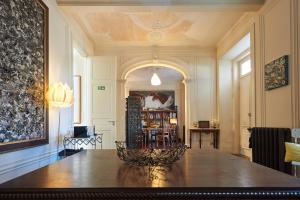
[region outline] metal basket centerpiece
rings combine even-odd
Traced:
[[[145,166],[163,166],[170,165],[178,160],[184,155],[185,151],[187,148],[187,146],[183,144],[178,144],[172,147],[166,149],[162,149],[146,148],[142,149],[126,148],[126,143],[122,141],[116,141],[117,154],[119,158],[127,163],[132,165]]]

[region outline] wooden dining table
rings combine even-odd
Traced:
[[[52,164],[29,173],[7,182],[0,185],[0,199],[106,199],[224,199],[279,199],[300,199],[300,180],[294,177],[254,163],[239,157],[213,150],[188,149],[180,160],[170,166],[161,167],[157,166],[138,166],[128,165],[119,159],[115,150],[86,150]]]

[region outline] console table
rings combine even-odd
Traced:
[[[101,144],[100,145],[101,150],[102,148],[102,140],[103,134],[94,134],[94,135],[84,138],[71,137],[65,136],[63,141],[64,149],[66,149],[69,144],[70,146],[70,143],[73,147],[73,149],[76,149],[76,145],[82,145],[82,144],[86,145],[91,144],[94,148],[95,150],[97,147],[97,143]]]
[[[199,134],[200,138],[199,144],[201,149],[202,139],[202,133],[211,134],[213,134],[213,147],[216,149],[218,149],[219,137],[219,135],[220,129],[216,128],[190,128],[190,148],[192,148],[192,135],[195,133]]]

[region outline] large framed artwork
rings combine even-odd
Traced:
[[[273,61],[266,65],[265,66],[265,90],[270,90],[278,88],[284,86],[288,85],[289,81],[288,61],[288,57],[289,56],[285,55]]]
[[[166,109],[174,109],[175,107],[175,91],[130,91],[129,94],[129,96],[135,96],[140,98],[143,110],[147,110],[147,109],[151,110]]]
[[[48,142],[48,107],[45,98],[46,91],[48,86],[48,7],[40,0],[0,0],[0,101],[0,153],[49,143]]]

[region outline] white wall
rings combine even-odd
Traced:
[[[253,89],[253,97],[251,101],[255,102],[251,110],[252,115],[251,122],[251,126],[274,127],[286,127],[291,128],[296,127],[300,127],[300,98],[299,93],[300,83],[299,78],[300,76],[299,63],[299,0],[268,0],[258,13],[244,16],[225,36],[218,44],[218,49],[219,87],[218,96],[219,112],[221,127],[221,138],[223,134],[231,137],[236,133],[229,128],[234,126],[234,121],[222,121],[222,116],[226,118],[226,113],[234,116],[234,110],[223,110],[222,107],[228,103],[228,106],[234,102],[235,97],[227,95],[231,93],[234,85],[226,89],[223,84],[228,77],[223,75],[224,61],[224,56],[247,32],[251,32],[251,56],[253,72],[253,82],[255,82]],[[264,86],[264,66],[268,63],[284,55],[289,55],[289,85],[270,91],[265,91]],[[230,151],[229,142],[226,150]],[[234,79],[227,81],[233,83]],[[225,130],[222,126],[228,127]],[[234,66],[227,62],[228,65]]]
[[[181,49],[176,49],[157,48],[159,60],[163,60],[171,66],[175,67],[176,66],[187,75],[184,88],[179,89],[189,95],[184,96],[182,92],[180,97],[178,97],[178,102],[184,99],[185,103],[181,104],[186,107],[184,110],[186,113],[185,117],[182,116],[183,120],[190,124],[184,124],[186,132],[185,138],[186,143],[189,144],[189,129],[194,121],[216,119],[216,49],[189,49],[185,48]],[[153,50],[148,48],[140,49],[131,48],[127,51],[105,52],[97,52],[93,55],[96,57],[108,58],[115,57],[117,61],[116,68],[117,72],[116,77],[117,98],[116,107],[117,116],[116,121],[116,140],[125,140],[125,107],[126,109],[125,92],[126,78],[124,78],[124,73],[133,68],[149,62],[152,63]],[[109,146],[114,146],[114,144],[106,144]],[[87,83],[88,86],[91,83]]]
[[[297,44],[299,33],[296,27],[299,22],[299,12],[298,5],[300,3],[296,0],[275,0],[273,1],[268,1],[268,3],[260,12],[257,17],[255,25],[255,31],[256,41],[255,45],[257,48],[255,56],[256,56],[256,99],[257,105],[256,109],[258,126],[279,127],[286,127],[291,128],[300,126],[299,117],[299,67],[299,44]],[[289,55],[289,84],[290,85],[269,91],[264,91],[264,79],[263,81],[264,65],[284,55]]]
[[[48,164],[56,160],[57,151],[56,149],[57,143],[58,109],[49,108],[49,143],[50,144],[7,153],[0,154],[0,183],[1,183]],[[57,81],[61,81],[66,83],[71,86],[73,85],[72,76],[72,69],[71,65],[72,57],[72,42],[71,33],[67,23],[66,23],[56,5],[55,1],[51,0],[43,0],[49,8],[49,82],[50,84]],[[67,108],[62,110],[61,115],[61,141],[63,136],[73,124],[72,108]]]
[[[219,111],[220,133],[220,149],[223,151],[229,152],[233,152],[235,140],[234,136],[235,136],[234,128],[233,123],[234,125],[234,115],[233,92],[234,94],[233,87],[233,83],[232,62],[229,60],[219,60],[218,67],[218,75],[219,81],[218,79],[219,99]]]

